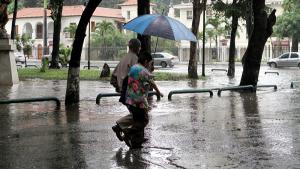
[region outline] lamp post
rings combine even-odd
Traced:
[[[44,0],[44,21],[42,22],[44,22],[43,26],[44,24],[43,31],[43,56],[45,57],[46,54],[47,56],[47,49],[46,51],[47,47],[47,0]]]
[[[203,44],[202,48],[203,46],[202,55],[202,76],[205,76],[205,21],[206,15],[205,17],[206,6],[206,2],[203,7],[203,42],[202,46]]]
[[[90,68],[90,34],[91,30],[89,29],[91,29],[90,25],[90,21],[89,19],[88,28],[88,71]]]
[[[88,26],[88,70],[90,70],[90,34],[91,30],[89,29],[91,29],[90,25],[90,21],[89,19]],[[84,2],[84,6],[86,7],[87,3],[88,2]]]

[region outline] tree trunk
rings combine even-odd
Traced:
[[[200,3],[200,0],[194,0],[193,3],[193,12],[192,31],[196,38],[199,30],[200,16],[203,10],[204,5],[206,5],[206,0],[202,0],[202,3]],[[190,42],[190,56],[188,68],[188,77],[191,78],[196,79],[198,78],[197,67],[197,43],[195,42]]]
[[[83,44],[86,34],[85,34],[87,26],[91,17],[95,10],[102,0],[90,0],[87,4],[87,5],[83,12],[76,30],[75,38],[73,43],[73,47],[69,64],[69,66],[67,84],[66,94],[65,105],[69,105],[80,102],[79,101],[79,94],[80,92],[79,83],[80,63]]]
[[[15,0],[14,3],[13,19],[12,22],[11,37],[11,39],[15,39],[16,28],[15,27],[17,13],[18,7],[18,0]]]
[[[151,53],[151,36],[146,35],[142,35],[138,34],[137,38],[141,41],[141,52],[144,51]],[[138,16],[141,16],[146,14],[150,14],[150,0],[138,0],[138,6],[137,10],[138,12]]]
[[[298,48],[299,40],[296,36],[293,36],[292,41],[292,52],[298,52]]]
[[[229,54],[229,58],[228,71],[227,76],[232,77],[236,76],[235,75],[235,61],[236,45],[235,43],[237,30],[238,24],[238,17],[236,13],[233,13],[232,18],[232,26],[230,40]],[[232,4],[233,5],[235,6],[237,1],[238,0],[234,0]]]
[[[265,0],[253,0],[254,25],[254,27],[248,46],[246,51],[243,57],[243,71],[240,83],[240,85],[252,85],[256,86],[257,84],[260,69],[260,65],[263,51],[267,40],[271,35],[273,31],[273,29],[272,28],[276,21],[276,17],[275,14],[276,10],[273,10],[269,16],[269,18],[264,10],[265,8]]]
[[[57,5],[56,5],[52,7],[57,8],[57,12],[55,12],[53,18],[54,22],[54,26],[53,43],[52,58],[50,66],[50,68],[54,69],[58,69],[59,67],[59,49],[60,39],[61,25],[61,21],[63,5],[63,0],[60,0],[60,1],[59,5],[57,1]],[[54,10],[56,10],[55,8]]]
[[[253,16],[254,18],[253,13],[253,0],[248,0],[247,3],[246,19],[246,28],[248,39],[248,43],[250,40],[250,38],[252,34],[253,30],[254,19]]]

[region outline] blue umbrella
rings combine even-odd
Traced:
[[[193,41],[197,42],[197,38],[195,36],[185,25],[178,21],[169,17],[161,15],[151,14],[146,14],[148,15],[143,15],[134,19],[123,25],[124,30],[125,29],[130,30],[143,35],[147,35],[160,37],[173,40],[184,40]]]

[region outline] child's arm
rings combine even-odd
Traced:
[[[149,82],[150,84],[157,93],[162,97],[163,97],[163,95],[158,88],[153,79],[150,79]]]

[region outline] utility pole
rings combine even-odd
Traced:
[[[88,70],[90,70],[90,34],[91,30],[90,21],[89,19],[88,26]],[[86,7],[87,3],[88,2],[84,2],[84,6]]]
[[[43,30],[43,56],[44,58],[46,54],[47,56],[47,4],[48,4],[47,0],[44,0],[44,16],[43,27],[44,25]]]
[[[90,70],[90,34],[91,30],[90,21],[89,19],[88,28],[88,70]]]
[[[206,27],[205,23],[205,19],[206,15],[205,17],[206,13],[205,15],[206,7],[206,3],[203,3],[203,43],[202,58],[202,76],[205,76],[205,25]]]

